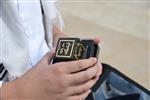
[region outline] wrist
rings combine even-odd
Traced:
[[[1,89],[1,96],[2,100],[4,100],[13,99],[11,98],[17,99],[19,96],[18,86],[16,80],[13,81],[7,82],[6,82],[2,84]]]

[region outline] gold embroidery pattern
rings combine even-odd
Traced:
[[[85,46],[83,44],[79,43],[77,43],[75,50],[74,56],[75,60],[78,60],[83,58],[83,55],[85,51]]]

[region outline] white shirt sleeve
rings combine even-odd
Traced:
[[[42,6],[44,12],[45,24],[47,37],[47,41],[50,48],[52,47],[52,40],[53,42],[52,36],[53,38],[52,33],[50,33],[54,24],[59,27],[61,31],[64,29],[64,22],[60,14],[60,13],[57,8],[55,3],[56,3],[57,0],[52,0],[54,1],[48,0],[41,0]]]
[[[42,17],[40,0],[35,0],[35,2],[32,0],[33,1],[22,2],[22,0],[6,0],[6,2],[1,2],[2,10],[1,8],[2,15],[0,12],[0,17],[3,21],[0,20],[2,27],[2,31],[0,34],[0,55],[0,59],[3,64],[4,65],[8,72],[8,79],[9,81],[21,76],[25,73],[37,63],[49,50],[45,40],[45,30],[44,30]],[[1,78],[0,80],[4,80],[4,78]],[[8,2],[10,1],[16,1],[14,2]],[[53,30],[48,30],[51,31]]]
[[[42,0],[42,5],[44,12],[44,13],[46,17],[47,19],[48,17],[48,20],[54,24],[58,25],[58,27],[62,30],[64,27],[64,23],[60,13],[57,8],[56,5],[56,1],[58,0],[52,0],[54,1],[48,0]]]

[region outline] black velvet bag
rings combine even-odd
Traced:
[[[99,78],[99,79],[95,85],[92,89],[92,93],[85,99],[87,100],[150,100],[150,91],[146,89],[140,85],[123,74],[114,68],[109,65],[105,64],[102,64],[103,68],[102,74]]]

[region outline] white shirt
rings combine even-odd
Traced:
[[[1,21],[1,38],[0,36],[1,44],[0,42],[1,57],[0,59],[4,66],[7,70],[8,72],[9,80],[12,80],[22,75],[29,69],[39,61],[45,54],[47,52],[52,48],[52,27],[54,23],[54,19],[60,19],[56,21],[58,21],[60,26],[64,24],[61,23],[63,23],[57,10],[55,4],[55,0],[40,0],[34,0],[30,1],[22,0],[4,0],[6,1],[1,1],[0,7],[1,11],[0,15]],[[41,6],[41,2],[44,12],[44,17],[42,15]],[[45,18],[44,19],[46,23],[44,25],[43,22],[43,18]],[[45,37],[45,35],[47,40],[46,42]]]
[[[18,0],[18,11],[20,15],[21,20],[25,31],[26,36],[27,36],[29,55],[29,62],[30,64],[28,65],[33,65],[37,63],[37,60],[38,62],[49,49],[46,43],[45,38],[43,23],[41,7],[40,0],[34,0],[34,2],[22,2],[22,0]]]

